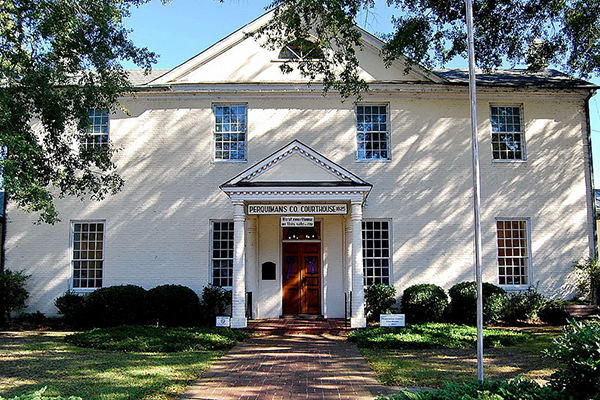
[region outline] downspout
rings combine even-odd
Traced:
[[[0,238],[0,273],[5,271],[5,248],[6,230],[7,226],[6,224],[7,218],[6,213],[7,215],[7,194],[5,190],[4,192],[2,208],[2,215],[0,223],[2,228],[2,234]]]
[[[593,215],[593,222],[592,226],[593,238],[593,248],[590,255],[592,259],[598,259],[598,243],[597,218],[597,212],[595,195],[593,163],[592,145],[591,136],[591,123],[589,101],[596,93],[596,89],[591,89],[584,103],[586,119],[588,155],[589,180],[587,184],[590,189],[591,195],[591,207]]]

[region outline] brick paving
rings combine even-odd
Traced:
[[[187,389],[179,400],[204,399],[218,400],[257,399],[281,400],[288,399],[373,399],[380,394],[390,394],[392,390],[379,384],[355,345],[346,341],[344,335],[321,333],[271,334],[254,337],[236,346],[219,361],[212,366],[203,377]]]

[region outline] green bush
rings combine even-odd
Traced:
[[[577,285],[578,285],[579,297],[590,304],[598,305],[598,301],[600,296],[600,264],[598,259],[589,258],[576,263],[572,267],[579,273]]]
[[[553,325],[563,325],[567,323],[569,316],[564,307],[565,302],[560,300],[548,300],[538,313],[538,315],[541,321]]]
[[[30,278],[21,271],[19,272],[14,272],[10,270],[6,270],[0,273],[0,323],[10,317],[11,312],[17,312],[21,310],[25,307],[25,302],[29,295],[28,291],[25,288],[26,281]]]
[[[508,293],[506,306],[505,319],[511,321],[521,320],[526,321],[532,321],[538,319],[540,310],[544,307],[547,301],[542,294],[538,292],[536,288],[531,287],[524,291],[517,291]]]
[[[145,324],[149,323],[148,312],[147,291],[141,287],[133,285],[122,285],[120,286],[111,286],[98,289],[88,294],[85,301],[85,311],[89,319],[89,324],[98,327]]]
[[[58,313],[63,316],[63,319],[68,322],[75,323],[83,323],[85,318],[85,297],[74,292],[69,291],[55,299],[54,303],[58,310]]]
[[[201,304],[201,319],[202,325],[209,326],[214,326],[216,323],[216,316],[226,315],[226,311],[231,307],[232,301],[232,295],[231,291],[215,286],[210,285],[203,288]]]
[[[92,348],[112,351],[135,352],[163,352],[196,351],[223,349],[230,349],[249,335],[245,332],[219,328],[196,328],[141,326],[125,326],[102,328],[96,328],[89,331],[69,335],[64,339],[70,343],[80,347]]]
[[[572,321],[569,326],[565,327],[561,336],[555,339],[550,347],[544,351],[544,355],[555,359],[560,364],[559,369],[550,376],[550,386],[558,390],[563,390],[570,394],[574,395],[576,399],[600,399],[600,323],[596,321]]]
[[[565,393],[553,390],[547,387],[542,387],[534,381],[517,379],[513,381],[476,381],[469,383],[447,383],[443,388],[432,391],[424,391],[413,393],[404,390],[400,393],[391,395],[388,397],[381,396],[377,399],[402,400],[454,400],[458,399],[467,400],[568,400],[571,398]]]
[[[433,284],[419,284],[408,287],[404,292],[401,301],[401,309],[410,323],[427,322],[437,322],[442,320],[445,310],[448,305],[448,298],[443,288]]]
[[[477,340],[477,331],[475,327],[442,323],[422,323],[401,328],[381,327],[374,326],[359,330],[354,330],[348,334],[348,340],[356,343],[359,347],[375,349],[381,348],[390,349],[432,349],[449,348],[453,349],[460,348],[475,348]],[[484,347],[488,348],[497,347],[514,346],[531,336],[527,333],[503,329],[491,329],[487,328],[483,330],[484,340]]]
[[[161,285],[149,290],[148,293],[148,302],[150,309],[151,320],[161,326],[194,326],[199,324],[200,312],[200,302],[196,293],[190,288],[180,285]]]
[[[45,387],[35,392],[30,394],[25,394],[9,398],[5,398],[0,395],[0,400],[82,400],[82,398],[73,396],[66,397],[58,396],[59,397],[53,396],[45,396],[44,393],[47,389]]]
[[[366,287],[365,292],[365,308],[366,316],[369,321],[379,321],[380,314],[390,313],[396,301],[395,294],[396,296],[396,290],[394,286],[381,284],[373,284]]]
[[[450,288],[449,293],[451,300],[448,309],[448,313],[449,319],[455,322],[470,325],[476,325],[476,282],[463,282],[457,284]],[[506,302],[506,292],[501,288],[490,283],[483,282],[483,321],[485,325],[498,321],[504,317]]]

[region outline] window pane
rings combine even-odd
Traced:
[[[389,284],[389,275],[390,255],[389,240],[380,240],[381,237],[389,238],[388,221],[362,221],[362,228],[364,280],[365,285],[378,283]]]
[[[383,105],[379,106],[374,106],[358,105],[356,109],[357,119],[357,131],[356,135],[357,141],[357,159],[362,160],[376,160],[389,159],[389,153],[387,150],[389,146],[389,139],[387,119],[387,106]]]
[[[496,225],[497,233],[497,258],[499,278],[500,285],[526,285],[528,280],[529,243],[527,231],[527,220],[511,220],[509,221],[497,221]]]
[[[520,160],[524,159],[523,146],[523,139],[521,121],[521,107],[500,107],[490,106],[491,116],[492,140],[492,149],[493,159],[498,160]]]
[[[93,222],[95,223],[78,222],[73,224],[72,243],[72,256],[73,284],[73,288],[93,288],[102,287],[102,274],[104,253],[103,252],[103,237],[104,223]]]
[[[212,250],[212,283],[214,286],[231,287],[233,283],[233,250],[234,246],[233,235],[233,222],[220,222],[214,221],[212,224],[213,228],[212,243],[211,242]]]
[[[244,161],[246,158],[246,154],[244,150],[246,147],[246,105],[232,105],[230,106],[214,106],[215,122],[214,130],[215,150],[215,159],[220,160],[240,160]],[[226,131],[228,134],[221,134]]]

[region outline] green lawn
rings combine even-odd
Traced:
[[[43,332],[15,332],[0,335],[0,396],[9,398],[24,393],[29,393],[47,386],[46,395],[79,396],[86,400],[101,400],[173,399],[183,392],[186,387],[205,372],[213,362],[224,354],[226,350],[164,353],[129,353],[81,348],[64,342],[65,333]]]

